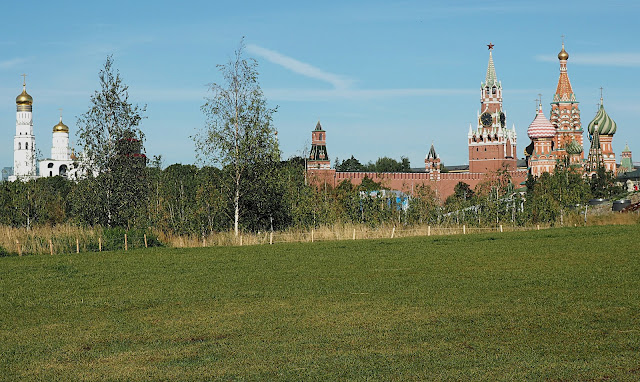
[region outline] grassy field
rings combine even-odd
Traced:
[[[0,258],[0,380],[20,380],[392,380],[640,380],[640,225],[553,229],[537,231],[313,243],[194,249],[160,248],[119,252]]]

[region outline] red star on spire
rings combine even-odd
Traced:
[[[488,45],[487,44],[489,50],[492,50],[494,46],[495,45],[490,42]]]

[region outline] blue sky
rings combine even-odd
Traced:
[[[215,66],[227,61],[244,35],[248,55],[259,61],[260,82],[270,105],[279,107],[274,119],[284,157],[301,154],[310,145],[310,133],[319,119],[327,132],[328,151],[332,161],[354,155],[364,163],[382,156],[407,156],[414,167],[421,167],[432,141],[445,165],[468,163],[466,135],[479,107],[479,86],[486,73],[489,41],[495,44],[493,55],[498,77],[502,84],[508,126],[516,125],[519,158],[529,141],[525,131],[535,115],[535,100],[540,92],[546,115],[559,77],[558,55],[563,34],[569,55],[568,72],[581,109],[584,128],[594,116],[603,86],[606,112],[619,124],[613,147],[618,157],[626,142],[640,157],[640,3],[633,1],[445,1],[355,1],[291,2],[275,1],[201,1],[179,2],[117,0],[108,2],[34,1],[27,3],[11,2],[2,6],[0,24],[0,167],[12,165],[12,143],[15,130],[15,98],[21,91],[22,73],[27,73],[27,89],[34,99],[34,125],[37,147],[46,158],[50,155],[51,129],[58,121],[60,107],[75,143],[76,117],[89,109],[89,96],[99,87],[97,74],[107,55],[112,54],[134,102],[147,105],[147,118],[143,122],[147,156],[162,154],[165,165],[195,162],[194,144],[190,137],[205,124],[200,108],[208,91],[205,84],[222,80]]]

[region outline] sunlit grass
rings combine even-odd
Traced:
[[[430,237],[183,249],[171,248],[62,255],[0,258],[0,378],[7,380],[363,380],[414,380],[437,379],[462,380],[636,380],[640,375],[640,299],[640,257],[635,238],[640,234],[639,225],[630,225]]]

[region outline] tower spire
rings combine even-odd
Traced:
[[[600,100],[600,107],[603,107],[603,87],[600,87],[600,91],[601,95]]]
[[[485,82],[485,86],[492,86],[497,84],[497,77],[495,69],[494,62],[492,56],[492,51],[494,46],[495,45],[490,42],[487,46],[488,46],[489,52],[489,59],[486,77]]]

